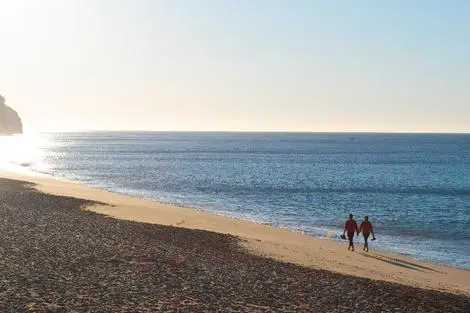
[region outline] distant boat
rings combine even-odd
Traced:
[[[355,140],[357,138],[353,137],[349,137],[349,140]]]

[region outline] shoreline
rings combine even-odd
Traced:
[[[470,295],[470,271],[449,266],[422,262],[400,254],[372,250],[368,254],[361,251],[358,245],[355,252],[349,252],[345,243],[313,237],[285,229],[209,213],[193,209],[150,201],[92,188],[82,184],[45,177],[0,170],[0,177],[34,183],[37,190],[48,194],[71,197],[100,202],[104,205],[94,205],[86,209],[118,219],[185,228],[203,230],[232,235],[240,238],[244,247],[254,254],[310,268],[377,280],[396,283],[421,288],[467,295]]]

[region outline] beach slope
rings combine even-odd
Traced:
[[[344,245],[258,224],[213,215],[186,208],[178,208],[97,190],[81,185],[44,178],[2,172],[0,181],[1,211],[2,259],[1,286],[3,295],[1,305],[2,311],[27,306],[32,310],[79,311],[89,310],[110,311],[127,308],[131,311],[169,310],[178,307],[189,311],[216,310],[253,311],[342,312],[347,308],[362,308],[365,312],[396,310],[412,312],[466,312],[470,307],[469,271],[423,263],[397,255],[374,252],[369,254],[347,252]]]

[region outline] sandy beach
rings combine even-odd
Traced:
[[[1,171],[0,187],[2,227],[0,233],[3,237],[1,285],[2,291],[1,311],[27,309],[34,312],[99,311],[113,312],[118,311],[138,312],[174,311],[178,308],[182,312],[214,311],[251,312],[344,312],[350,309],[356,312],[470,312],[470,271],[421,262],[401,255],[374,251],[365,254],[359,249],[350,253],[345,243],[315,238],[286,230],[210,214],[187,208],[180,208],[94,189],[83,185],[41,177]]]

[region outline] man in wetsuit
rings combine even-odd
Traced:
[[[363,221],[360,226],[359,232],[362,232],[364,239],[364,246],[363,250],[367,252],[369,251],[368,246],[368,238],[371,233],[372,235],[372,240],[375,240],[375,236],[373,231],[373,227],[371,223],[370,221],[369,223],[369,217],[367,216],[365,216]]]
[[[350,250],[354,251],[354,242],[353,244],[354,233],[356,233],[358,237],[359,233],[357,223],[353,218],[353,214],[350,214],[348,219],[345,224],[344,232],[343,233],[343,238],[346,232],[349,240],[349,243],[348,250]]]

